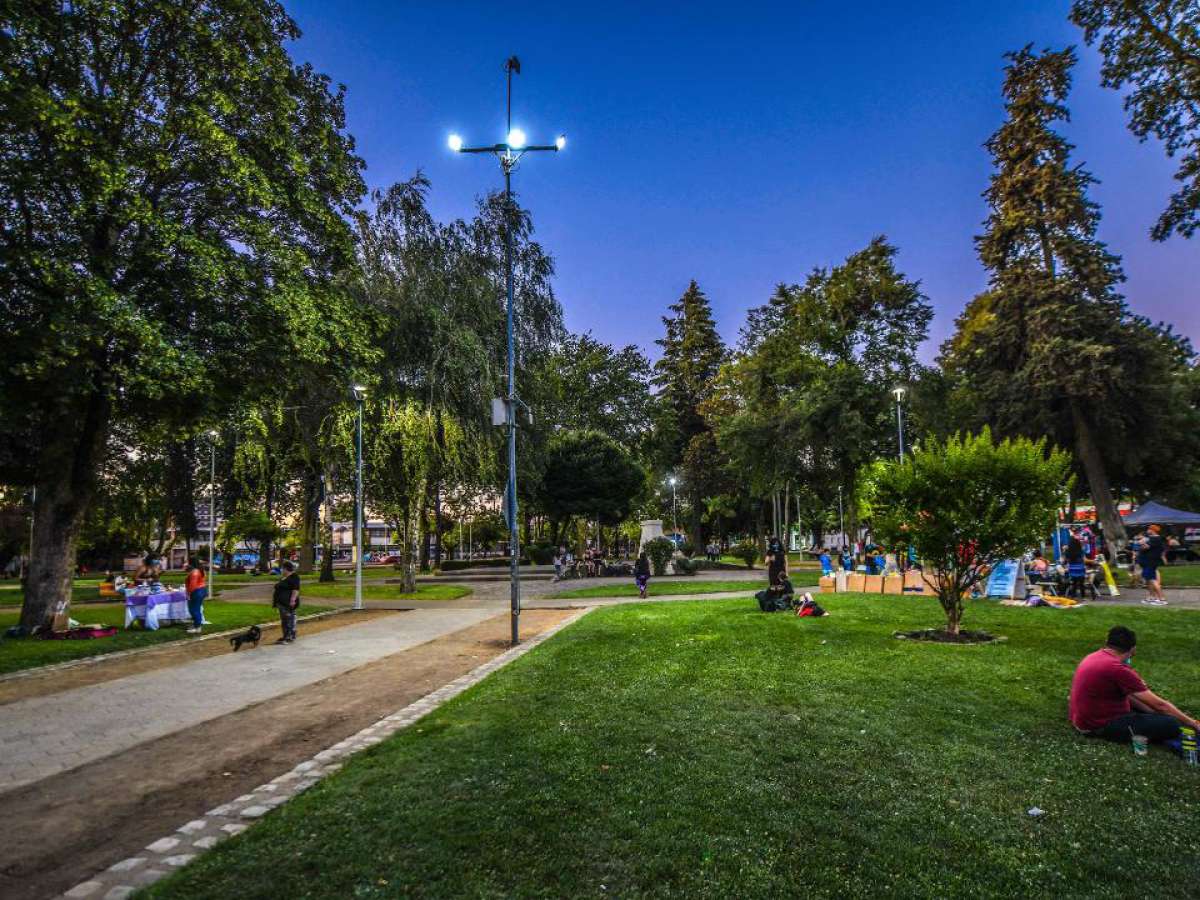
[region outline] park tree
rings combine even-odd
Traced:
[[[958,318],[956,334],[943,346],[941,363],[963,392],[972,397],[977,422],[989,424],[1003,435],[1049,436],[1056,445],[1073,448],[1106,535],[1119,548],[1125,534],[1113,497],[1114,475],[1125,484],[1153,465],[1154,447],[1176,428],[1180,379],[1192,352],[1186,341],[1132,313],[1116,289],[1123,278],[1119,261],[1095,236],[1101,213],[1086,193],[1094,180],[1082,167],[1070,164],[1071,145],[1051,126],[1069,117],[1064,104],[1076,55],[1070,50],[1037,54],[1027,48],[1008,55],[1004,91],[1007,120],[986,144],[997,169],[985,194],[990,210],[984,234],[976,240],[980,256],[989,273],[989,290],[975,298]]]
[[[528,395],[530,404],[536,411],[536,420],[553,429],[593,429],[607,434],[631,451],[640,452],[652,428],[653,399],[650,384],[652,370],[649,362],[640,349],[631,344],[618,349],[587,334],[568,334],[560,343],[539,359],[531,381],[536,393]]]
[[[537,489],[536,501],[551,521],[551,543],[557,544],[562,533],[570,529],[572,521],[580,518],[597,522],[602,526],[616,526],[628,517],[640,499],[645,485],[646,473],[627,448],[606,434],[593,430],[566,430],[553,435],[547,449],[545,475]]]
[[[944,442],[931,439],[901,462],[889,461],[874,464],[871,478],[873,519],[876,535],[888,546],[912,546],[925,566],[925,577],[934,581],[946,619],[946,633],[959,635],[966,596],[999,561],[1019,557],[1040,542],[1055,519],[1062,485],[1069,479],[1070,457],[1060,450],[1048,450],[1045,440],[1013,439],[996,443],[986,427],[979,435],[954,436]]]
[[[0,460],[29,460],[26,469],[2,477],[37,485],[36,526],[21,625],[44,625],[53,601],[68,598],[78,531],[92,500],[109,430],[138,430],[150,419],[173,429],[188,429],[254,394],[297,358],[321,358],[329,294],[311,289],[350,260],[351,236],[345,220],[362,195],[361,164],[344,129],[343,94],[309,66],[294,64],[284,45],[300,36],[295,24],[273,0],[146,0],[116,4],[84,0],[68,4],[5,4],[0,12],[0,114],[6,129],[0,148],[0,328],[7,336],[7,358],[0,377]]]
[[[1143,141],[1152,136],[1161,141],[1169,157],[1180,157],[1175,179],[1181,183],[1150,233],[1155,240],[1163,241],[1176,232],[1190,238],[1200,226],[1200,5],[1194,0],[1074,0],[1070,18],[1083,29],[1087,44],[1098,44],[1103,58],[1101,73],[1103,86],[1126,91],[1125,104],[1131,131]]]
[[[712,396],[714,378],[727,356],[727,350],[717,330],[708,299],[693,279],[680,299],[669,307],[670,315],[663,318],[666,335],[655,342],[662,348],[662,357],[655,363],[653,383],[658,390],[659,406],[656,422],[659,460],[662,466],[679,472],[688,516],[688,538],[696,547],[703,544],[704,497],[716,493],[712,483],[719,469],[712,459],[709,425],[702,412],[702,404]]]
[[[833,268],[814,270],[802,285],[779,285],[766,305],[750,312],[738,355],[722,372],[707,410],[718,441],[738,479],[760,497],[771,500],[772,522],[790,522],[792,485],[802,502],[802,511],[816,520],[820,509],[836,509],[839,487],[847,500],[855,495],[858,472],[870,459],[897,452],[891,389],[912,381],[919,371],[916,350],[924,338],[933,313],[917,282],[908,278],[895,266],[896,248],[880,236]],[[846,502],[847,533],[857,532],[856,505]]]

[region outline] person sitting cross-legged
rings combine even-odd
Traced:
[[[1178,752],[1181,726],[1200,729],[1200,723],[1151,691],[1131,665],[1136,645],[1136,634],[1125,626],[1114,626],[1108,633],[1106,645],[1083,659],[1074,673],[1069,700],[1069,718],[1075,729],[1087,735],[1118,742],[1129,742],[1132,734],[1144,736],[1152,742],[1165,743]]]

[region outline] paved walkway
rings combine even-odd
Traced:
[[[493,609],[424,609],[326,631],[286,646],[264,645],[257,650],[193,661],[167,670],[149,672],[5,705],[0,723],[0,792],[49,777],[94,760],[281,695],[477,623],[495,614]]]

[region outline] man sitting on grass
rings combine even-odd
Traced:
[[[1137,644],[1134,632],[1123,626],[1114,626],[1108,633],[1106,646],[1086,656],[1075,670],[1070,693],[1069,718],[1075,728],[1084,734],[1118,742],[1128,742],[1133,734],[1144,736],[1152,742],[1166,743],[1178,752],[1181,725],[1197,729],[1200,723],[1151,691],[1130,665]]]

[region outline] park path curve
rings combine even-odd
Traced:
[[[143,673],[5,705],[0,723],[0,793],[64,772],[75,767],[298,689],[481,622],[495,613],[486,609],[424,609],[322,632],[289,645],[271,645],[190,662],[169,669]]]

